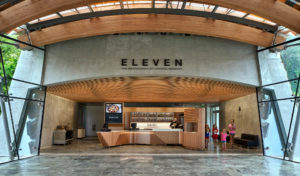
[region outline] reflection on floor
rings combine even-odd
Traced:
[[[191,153],[195,154],[212,153],[243,153],[261,154],[260,150],[256,148],[257,149],[249,149],[238,146],[234,146],[232,149],[229,145],[226,151],[222,151],[219,145],[214,149],[212,142],[209,146],[209,148],[203,151],[192,150],[186,149],[181,146],[175,146],[153,145],[129,145],[117,146],[108,148],[104,148],[99,142],[97,138],[85,138],[87,139],[75,140],[72,144],[66,145],[56,145],[52,147],[40,150],[43,155],[56,154],[62,154],[66,153],[70,154],[72,153],[74,154],[79,153],[81,154],[86,153],[101,154],[105,153],[106,154],[116,153],[117,154],[123,153],[150,154],[182,154]]]
[[[9,161],[9,157],[4,156],[0,156],[0,163],[8,162]]]
[[[222,155],[210,156],[141,156],[130,155],[116,156],[81,156],[41,156],[0,165],[0,175],[15,176],[13,175],[35,176],[39,175],[60,176],[69,176],[78,175],[97,176],[101,175],[110,176],[117,176],[121,175],[126,176],[132,176],[136,175],[151,176],[162,175],[179,176],[188,175],[192,176],[203,175],[222,176],[230,175],[234,176],[247,175],[255,175],[274,176],[278,175],[289,176],[300,176],[300,165],[294,163],[261,156],[242,156],[226,156]]]
[[[272,176],[281,175],[296,176],[300,175],[300,164],[275,159],[262,156],[260,152],[256,149],[246,149],[235,146],[233,149],[229,149],[225,152],[219,150],[218,146],[215,152],[212,145],[209,150],[201,151],[189,150],[179,146],[158,146],[136,145],[128,145],[109,148],[103,148],[99,143],[97,139],[86,139],[84,140],[78,140],[69,145],[63,146],[54,146],[50,148],[42,150],[42,155],[40,156],[4,164],[0,165],[0,175],[10,175],[8,176],[19,175],[31,176],[40,175],[60,175],[67,176],[79,175],[96,176],[101,175],[110,176],[129,175],[127,176],[142,175],[148,176],[165,175],[179,176],[186,175],[190,175],[194,176],[201,175],[223,176],[230,175],[236,176],[245,175],[268,175]]]

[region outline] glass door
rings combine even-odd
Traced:
[[[212,123],[212,129],[214,124],[215,124],[219,130],[220,132],[219,125],[219,117],[220,111],[219,110],[219,106],[217,106],[213,108],[212,115],[212,121],[211,125]],[[218,133],[219,135],[219,132]]]
[[[212,129],[214,124],[216,124],[216,125],[219,130],[219,112],[220,114],[219,106],[217,105],[210,105],[212,106],[207,106],[207,111],[206,122],[212,131]]]

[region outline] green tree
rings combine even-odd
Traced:
[[[21,52],[22,51],[14,46],[6,44],[0,42],[0,47],[2,51],[3,60],[4,62],[4,66],[7,78],[8,78],[7,83],[8,81],[8,87],[10,86],[11,80],[15,71],[16,67],[16,66]],[[8,39],[0,37],[0,41],[13,43],[12,42],[12,41]],[[2,63],[0,63],[1,68],[0,69],[0,73],[1,77],[4,77],[4,73],[2,67]],[[4,85],[3,88],[4,92],[6,92],[6,88]],[[17,38],[17,36],[13,36],[13,38]]]
[[[281,58],[283,62],[286,69],[287,73],[289,79],[293,79],[299,77],[300,74],[300,41],[295,41],[297,42],[289,43],[288,45],[289,47],[284,50],[281,51]],[[291,87],[294,94],[296,94],[297,82],[298,81],[294,81],[291,83]],[[288,36],[287,41],[295,38],[300,37],[300,35],[297,36],[289,37]],[[299,91],[298,94],[300,95]],[[299,45],[297,45],[298,43]]]

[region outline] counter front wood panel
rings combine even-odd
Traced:
[[[201,136],[203,135],[197,132],[184,132],[184,147],[188,148],[189,149],[196,149],[194,150],[200,149],[204,149],[205,145],[205,141],[202,141],[203,138],[204,140],[204,136]]]
[[[174,144],[182,144],[183,142],[183,132],[181,131],[113,131],[109,132],[97,132],[97,134],[98,138],[103,145],[107,147],[128,144],[151,144],[155,145]]]

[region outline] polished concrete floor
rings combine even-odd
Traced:
[[[19,175],[26,176],[38,176],[43,175],[56,176],[60,175],[64,176],[79,175],[84,175],[91,176],[95,175],[116,176],[120,175],[129,176],[139,175],[148,176],[164,175],[177,176],[189,175],[194,176],[200,175],[225,176],[230,175],[234,176],[247,175],[278,176],[276,175],[289,176],[300,176],[300,165],[290,162],[261,156],[241,155],[217,155],[213,156],[209,155],[195,156],[185,156],[165,155],[161,156],[155,155],[148,155],[144,156],[140,155],[98,156],[93,156],[89,155],[87,156],[40,156],[0,165],[0,175],[7,176],[15,176]]]
[[[191,176],[204,175],[220,176],[227,175],[237,176],[244,175],[255,175],[274,176],[278,175],[289,176],[300,176],[300,164],[262,156],[260,152],[256,149],[247,149],[236,146],[232,149],[231,148],[226,151],[220,151],[218,147],[215,151],[213,146],[204,151],[187,150],[179,146],[158,146],[136,145],[128,145],[109,148],[103,148],[95,139],[76,140],[72,144],[64,146],[54,146],[50,148],[41,150],[41,156],[34,157],[0,165],[0,175],[19,176],[17,175],[28,176],[36,176],[45,175],[54,176],[61,175],[65,176],[78,175],[84,175],[91,176],[95,175],[116,176],[127,176],[141,175],[145,176],[168,175],[172,176],[193,175]]]
[[[189,153],[192,154],[199,153],[197,154],[210,153],[240,153],[244,154],[246,153],[257,154],[261,154],[261,150],[259,148],[249,149],[234,145],[232,149],[229,145],[226,151],[220,151],[220,143],[215,149],[212,143],[210,143],[209,148],[203,151],[192,150],[186,149],[181,146],[175,146],[153,145],[129,145],[117,146],[108,148],[104,148],[99,142],[97,138],[85,138],[87,139],[75,140],[70,144],[66,145],[56,145],[49,148],[42,149],[41,152],[43,154],[75,154],[79,153],[92,154],[101,154],[105,153],[106,154],[133,153],[142,154],[140,153],[149,154],[185,154]]]

